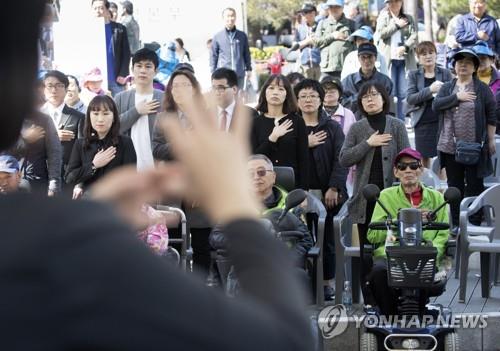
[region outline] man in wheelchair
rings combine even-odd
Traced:
[[[258,154],[250,157],[247,164],[249,177],[251,177],[253,189],[252,190],[263,205],[262,217],[268,219],[272,225],[272,229],[275,233],[296,231],[299,235],[295,238],[285,239],[285,243],[290,247],[293,261],[296,267],[305,268],[305,263],[308,251],[313,245],[312,237],[305,223],[301,220],[300,208],[296,208],[289,212],[279,221],[278,220],[285,206],[285,201],[288,194],[285,190],[275,184],[276,177],[271,160],[267,156]],[[225,236],[220,227],[216,226],[210,235],[209,240],[211,247],[215,250],[223,250],[227,249]]]
[[[438,207],[445,202],[443,195],[439,192],[425,186],[419,181],[423,172],[422,157],[418,151],[410,148],[405,148],[395,157],[393,170],[396,178],[400,179],[400,184],[383,190],[380,194],[379,200],[386,208],[394,220],[398,217],[398,210],[406,208],[415,208],[421,211],[423,223],[427,222],[428,213]],[[370,229],[367,234],[367,239],[373,246],[373,267],[367,278],[368,291],[371,293],[364,305],[376,305],[382,315],[398,315],[399,290],[388,287],[386,251],[385,249],[386,243],[394,243],[398,234],[394,231],[394,236],[388,237],[388,230],[376,230]],[[437,269],[441,266],[445,251],[446,244],[448,240],[449,230],[423,230],[423,239],[431,243],[437,250]],[[438,296],[444,291],[445,279],[438,283],[434,284],[432,288],[422,288],[420,298],[420,311],[422,311],[427,303],[430,296]],[[370,222],[381,222],[387,220],[387,215],[383,208],[377,202]],[[448,212],[445,206],[436,215],[436,222],[448,223]]]

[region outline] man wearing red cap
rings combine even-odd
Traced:
[[[393,170],[395,177],[400,180],[400,184],[383,190],[380,194],[379,200],[386,207],[392,218],[397,218],[399,209],[412,207],[421,210],[423,219],[425,222],[427,213],[439,207],[445,200],[441,193],[425,186],[419,181],[423,172],[422,155],[417,151],[411,148],[405,148],[395,157]],[[367,240],[375,246],[373,253],[374,264],[371,275],[372,292],[379,308],[383,314],[392,315],[396,313],[396,297],[393,291],[387,287],[387,269],[385,247],[387,236],[387,231],[381,230],[369,230],[367,234]],[[437,248],[437,261],[438,267],[444,255],[446,244],[448,240],[449,230],[424,230],[423,235],[424,240],[432,242],[433,246]],[[387,214],[377,202],[370,222],[380,222],[386,220]],[[449,223],[447,207],[437,212],[436,222]]]

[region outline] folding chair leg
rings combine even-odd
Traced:
[[[360,258],[356,257],[351,258],[352,262],[351,279],[352,295],[353,303],[359,303],[360,301],[360,281],[359,277],[361,273],[360,272]]]
[[[336,258],[336,265],[335,269],[336,273],[335,278],[335,304],[341,304],[342,302],[342,296],[343,286],[345,278],[345,256],[337,251],[336,256],[339,258]]]
[[[460,270],[459,274],[460,274],[459,296],[459,300],[460,304],[465,302],[467,280],[469,255],[468,250],[467,248],[463,248],[463,250],[461,254]]]
[[[455,257],[455,279],[457,279],[459,278],[459,274],[461,255],[461,237],[460,232],[457,236],[456,240]]]
[[[481,252],[480,254],[480,258],[481,280],[481,294],[483,298],[488,298],[490,294],[490,256],[491,254],[487,252]]]
[[[500,284],[500,279],[499,275],[500,271],[500,254],[496,253],[494,257],[494,285],[496,285]]]

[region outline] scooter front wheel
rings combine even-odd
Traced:
[[[444,339],[445,344],[444,347],[444,351],[458,351],[460,350],[459,343],[460,345],[459,339],[460,341],[458,334],[454,332],[447,334]]]
[[[377,338],[375,334],[365,332],[361,335],[360,346],[360,351],[377,351],[378,349],[377,342]]]

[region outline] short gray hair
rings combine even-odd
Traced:
[[[265,161],[269,168],[274,171],[273,163],[272,162],[266,155],[260,154],[253,154],[255,155],[251,155],[248,159],[248,163],[250,161],[258,160],[262,160]]]

